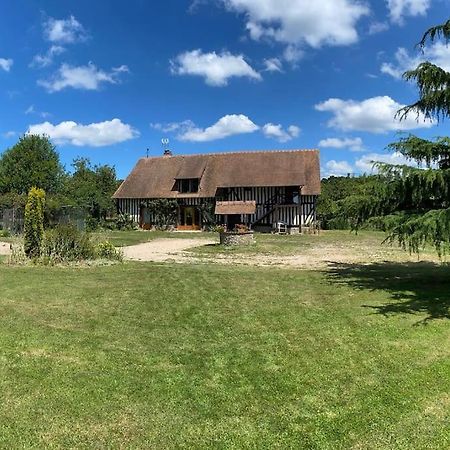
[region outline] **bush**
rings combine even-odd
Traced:
[[[47,230],[44,237],[41,255],[45,258],[52,262],[82,261],[96,258],[96,249],[90,238],[88,233],[81,232],[71,225],[60,225],[51,230]]]
[[[27,203],[25,208],[24,225],[24,250],[26,255],[30,258],[40,257],[41,249],[44,232],[44,215],[45,193],[42,189],[32,188],[29,193]]]
[[[86,227],[86,231],[90,232],[97,231],[100,227],[100,220],[96,218],[92,217],[88,217],[85,221]]]
[[[10,237],[10,232],[7,230],[0,230],[0,237],[1,237],[5,238]]]
[[[126,214],[120,214],[116,219],[115,221],[117,229],[117,230],[124,231],[131,231],[137,229],[138,227],[137,225],[132,218],[132,217]]]
[[[108,241],[104,241],[104,242],[99,243],[96,248],[96,253],[98,258],[111,260],[115,260],[122,261],[123,257],[123,253],[119,250],[115,248],[115,247],[112,243]]]

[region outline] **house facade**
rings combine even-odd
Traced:
[[[199,230],[212,223],[227,225],[229,230],[238,224],[246,224],[254,230],[269,231],[279,223],[284,223],[291,231],[298,231],[304,226],[309,226],[316,222],[316,205],[320,189],[320,173],[319,152],[315,150],[292,150],[290,151],[266,151],[225,153],[183,156],[174,156],[169,153],[161,157],[141,158],[132,171],[119,188],[114,195],[119,213],[130,215],[144,229],[150,229],[155,222],[148,204],[153,200],[164,199],[176,201],[177,212],[174,226],[179,230]]]

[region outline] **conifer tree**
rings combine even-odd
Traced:
[[[422,247],[431,243],[440,255],[450,247],[450,138],[443,137],[430,141],[413,135],[409,135],[390,145],[390,149],[403,155],[413,165],[397,165],[382,163],[375,164],[384,179],[371,194],[358,198],[348,198],[346,211],[352,217],[356,228],[369,219],[378,221],[389,232],[388,241],[398,241],[403,247],[418,253]],[[404,80],[416,82],[419,93],[419,99],[411,105],[405,107],[397,113],[402,121],[411,114],[431,120],[440,121],[450,118],[450,73],[429,62],[423,62],[415,69],[404,73]],[[444,24],[434,27],[427,31],[418,45],[421,49],[440,38],[448,45],[450,38],[450,20]]]
[[[30,191],[25,209],[24,226],[24,249],[26,256],[31,258],[40,257],[42,242],[44,235],[44,216],[45,196],[45,192],[41,189],[33,187]]]

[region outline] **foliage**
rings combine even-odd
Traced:
[[[77,208],[85,210],[88,215],[93,218],[92,222],[93,228],[101,226],[104,221],[115,212],[115,205],[112,196],[119,184],[113,167],[106,165],[92,165],[88,159],[75,159],[73,164],[74,170],[73,174],[66,173],[61,164],[58,153],[47,137],[34,135],[27,135],[20,138],[17,144],[3,153],[0,157],[0,210],[6,208],[24,208],[29,190],[33,187],[42,188],[46,191],[45,222],[51,224],[60,221],[61,214],[65,215],[68,208]]]
[[[119,214],[115,219],[115,226],[117,230],[126,231],[130,231],[134,230],[138,228],[136,223],[134,221],[130,215],[126,214]]]
[[[115,211],[114,200],[111,198],[118,186],[115,169],[107,165],[92,165],[89,159],[81,158],[73,161],[74,173],[66,180],[65,189],[65,195],[73,200],[73,204],[87,210],[92,218],[96,220],[98,225],[101,220],[105,220],[107,216]]]
[[[34,135],[25,135],[19,139],[18,143],[3,153],[0,158],[0,193],[27,194],[32,187],[40,188],[51,194],[57,192],[60,188],[64,176],[64,172],[59,160],[59,156],[56,150],[47,137]]]
[[[213,203],[211,202],[202,202],[198,207],[199,212],[200,210],[201,219],[202,223],[206,225],[208,227],[214,226],[216,223],[215,207]]]
[[[234,233],[235,232],[239,234],[244,234],[249,232],[249,228],[247,225],[243,224],[236,224],[234,229]]]
[[[96,256],[101,259],[114,260],[123,261],[123,253],[115,247],[112,243],[108,241],[104,241],[99,243],[96,247]]]
[[[353,209],[346,212],[353,217],[355,228],[367,220],[380,223],[388,233],[388,240],[397,242],[404,248],[412,252],[418,252],[428,244],[433,245],[439,255],[446,253],[450,245],[450,138],[442,137],[432,140],[427,140],[410,135],[399,139],[388,147],[393,151],[398,152],[411,162],[415,162],[415,166],[378,163],[377,167],[386,180],[381,190],[374,191],[356,203]],[[420,99],[412,105],[406,107],[399,112],[401,120],[412,112],[421,113],[431,119],[442,119],[450,116],[450,73],[426,61],[416,69],[405,73],[405,80],[415,80],[418,86]],[[447,41],[450,37],[450,21],[445,24],[428,30],[419,45],[424,47],[429,39],[433,41],[436,37],[443,38]]]
[[[27,201],[27,194],[18,194],[15,192],[7,192],[9,193],[0,194],[0,210],[5,209],[13,208],[17,208],[24,209]]]
[[[35,258],[40,256],[43,237],[44,235],[44,216],[45,192],[41,189],[32,187],[28,195],[28,200],[25,208],[24,225],[24,250],[26,255],[31,258]]]
[[[350,229],[356,225],[354,215],[347,212],[355,207],[354,203],[356,199],[363,197],[375,187],[382,185],[382,180],[377,176],[347,177],[338,177],[332,176],[322,181],[321,185],[322,193],[318,200],[317,213],[322,229]]]
[[[404,79],[408,81],[412,81],[416,82],[419,92],[419,100],[399,111],[400,118],[404,118],[411,113],[415,113],[418,117],[420,113],[424,114],[426,118],[440,120],[450,117],[450,73],[438,66],[429,62],[424,62],[415,69],[408,71],[404,74]],[[450,20],[445,23],[431,28],[425,33],[418,45],[423,49],[429,42],[434,42],[436,38],[443,39],[447,44],[450,38]]]
[[[91,260],[96,258],[95,246],[93,243],[89,234],[78,231],[73,225],[60,225],[52,229],[46,230],[44,238],[42,252],[42,257],[49,262],[56,263],[71,261],[76,261]]]
[[[177,218],[178,204],[176,200],[162,199],[157,199],[146,202],[146,205],[152,218],[152,223],[156,229],[166,229],[175,224]]]

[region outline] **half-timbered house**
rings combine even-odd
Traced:
[[[226,224],[229,229],[242,222],[256,230],[269,231],[279,223],[283,223],[293,232],[315,223],[317,198],[320,193],[320,175],[319,152],[315,150],[294,150],[290,151],[269,151],[243,152],[174,156],[170,152],[161,157],[141,158],[114,195],[119,212],[130,216],[144,228],[152,228],[152,216],[148,209],[148,202],[157,199],[168,199],[177,200],[178,212],[175,227],[179,230],[200,230],[211,221],[211,215],[204,214],[206,210],[212,211],[213,221],[218,224]]]

